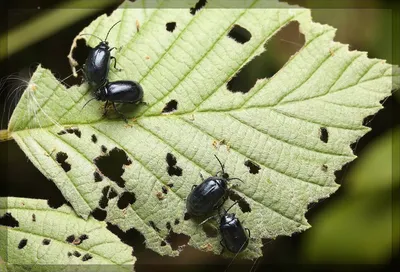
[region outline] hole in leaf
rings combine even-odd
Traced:
[[[56,134],[61,135],[63,135],[67,133],[71,134],[75,134],[78,138],[81,138],[81,131],[77,128],[67,128],[69,129],[62,130]]]
[[[170,188],[172,188],[173,187],[173,183],[169,183],[166,185]]]
[[[170,222],[167,222],[166,224],[166,228],[169,230],[171,230],[172,227]]]
[[[82,38],[77,40],[76,46],[74,49],[72,53],[73,58],[79,63],[81,67],[85,63],[86,59],[89,54],[89,53],[92,48],[86,45],[86,43],[84,39]]]
[[[65,160],[69,157],[68,156],[66,153],[62,152],[58,152],[56,155],[56,159],[57,161],[61,166],[65,172],[67,172],[71,170],[71,165]]]
[[[218,231],[215,227],[210,224],[206,224],[208,223],[202,225],[202,228],[205,233],[207,237],[211,237],[213,238],[218,236]]]
[[[167,153],[166,160],[168,165],[167,168],[168,174],[171,176],[175,175],[177,176],[181,176],[182,174],[182,168],[181,168],[178,166],[176,166],[177,162],[176,157],[170,153]]]
[[[328,168],[329,167],[325,164],[323,164],[321,168],[323,170],[321,171],[327,172]]]
[[[49,245],[51,241],[50,239],[43,239],[42,244],[45,245]]]
[[[107,151],[107,147],[103,145],[101,147],[101,151],[104,153],[108,152]]]
[[[123,165],[128,165],[132,163],[123,150],[118,148],[113,148],[108,154],[97,157],[94,160],[94,162],[103,175],[107,176],[110,180],[115,181],[118,186],[123,188],[125,185],[125,180],[123,180],[121,176],[122,176],[124,172]]]
[[[239,25],[235,24],[228,34],[228,36],[237,42],[243,44],[247,43],[251,38],[252,36],[250,32],[245,28]]]
[[[12,213],[6,213],[1,217],[0,218],[0,225],[5,226],[6,226],[14,228],[15,227],[19,227],[19,222],[10,214]]]
[[[161,241],[160,246],[162,246],[162,247],[166,245],[166,242],[165,241]]]
[[[245,161],[244,165],[248,167],[249,169],[249,173],[254,174],[258,174],[260,169],[260,166],[253,162],[249,160]]]
[[[166,25],[166,30],[170,32],[173,32],[175,30],[176,26],[176,22],[168,22]]]
[[[73,254],[74,256],[79,258],[81,255],[82,254],[77,251],[74,251]]]
[[[180,223],[179,219],[175,219],[174,224],[174,225],[178,225]]]
[[[190,214],[186,212],[184,215],[184,219],[185,221],[191,219],[191,215]]]
[[[207,4],[207,0],[199,0],[195,5],[194,7],[190,8],[190,14],[194,15]]]
[[[101,174],[98,172],[96,171],[93,173],[95,182],[99,182],[103,180],[103,178]]]
[[[299,24],[297,21],[293,21],[283,28],[268,41],[266,46],[267,50],[254,58],[243,67],[227,84],[227,88],[232,92],[248,93],[255,84],[258,79],[271,77],[279,71],[292,55],[298,51],[304,45],[305,41],[304,35],[299,32]]]
[[[117,205],[119,209],[124,209],[130,205],[132,205],[136,200],[135,194],[132,192],[128,192],[126,191],[122,193],[122,194],[118,200],[118,201]]]
[[[117,197],[115,196],[119,196],[118,195],[117,191],[113,188],[111,186],[111,190],[109,191],[108,198],[111,199]]]
[[[36,215],[34,214],[32,214],[32,221],[35,222],[36,222]],[[1,224],[0,223],[0,225],[1,225]]]
[[[93,213],[91,213],[94,218],[100,221],[104,221],[107,216],[107,212],[103,210],[99,209],[101,208],[96,208],[91,212]]]
[[[142,252],[145,248],[145,238],[140,232],[133,228],[130,229],[125,232],[120,229],[117,225],[112,225],[114,224],[107,223],[107,229],[109,230],[115,234],[125,243],[133,247],[134,247],[135,251],[140,252]]]
[[[91,255],[88,253],[87,253],[82,257],[82,261],[86,261],[92,259],[93,258],[92,255]]]
[[[50,195],[48,200],[47,201],[48,206],[53,209],[57,209],[63,205],[68,203],[63,197],[59,197],[51,195]]]
[[[91,140],[93,143],[97,143],[97,138],[95,134],[92,134],[91,139]]]
[[[68,257],[71,257],[72,255],[71,251],[70,253],[69,251],[67,254]]]
[[[99,201],[99,207],[103,209],[104,209],[108,206],[108,202],[109,200],[107,196],[108,194],[108,192],[110,188],[110,186],[107,186],[103,188],[102,192],[102,196]]]
[[[329,142],[328,141],[328,133],[327,128],[323,127],[321,127],[320,130],[320,140],[324,142],[325,143]]]
[[[173,250],[176,250],[181,247],[188,244],[189,241],[191,237],[184,234],[181,233],[179,234],[176,233],[171,230],[165,239],[170,245]]]
[[[169,193],[168,192],[168,190],[166,186],[162,186],[162,192],[165,194]]]
[[[158,232],[162,231],[155,225],[154,221],[149,221],[150,226],[156,231]]]
[[[162,111],[162,113],[169,113],[177,110],[178,102],[176,100],[172,100],[168,102],[165,106]]]
[[[82,234],[79,238],[81,241],[81,243],[86,240],[89,239],[88,235],[84,234]]]
[[[23,249],[27,244],[27,242],[28,240],[24,238],[25,239],[20,240],[20,241],[18,245],[18,249]]]
[[[73,235],[71,235],[67,237],[66,240],[67,243],[73,243],[75,239],[75,236]]]
[[[251,212],[251,208],[249,203],[243,198],[235,192],[234,191],[230,191],[229,196],[230,199],[235,202],[235,201],[239,201],[238,202],[239,207],[243,213],[250,212]]]

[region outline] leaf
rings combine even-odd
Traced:
[[[349,145],[370,130],[361,123],[365,117],[376,113],[382,106],[379,102],[399,86],[399,70],[381,60],[368,58],[366,53],[348,50],[348,46],[333,41],[336,29],[312,22],[309,10],[269,1],[267,7],[263,1],[248,1],[248,8],[233,9],[213,7],[208,3],[205,8],[191,13],[190,8],[195,6],[195,1],[185,2],[187,6],[180,8],[170,8],[162,1],[157,2],[157,7],[144,8],[148,2],[144,1],[132,3],[127,1],[110,16],[100,16],[81,32],[103,37],[115,22],[122,20],[111,32],[108,38],[110,45],[123,48],[114,52],[122,72],[110,69],[109,80],[125,79],[138,81],[143,86],[146,105],[121,107],[132,120],[128,126],[117,116],[102,117],[101,102],[92,102],[81,111],[82,107],[93,95],[86,84],[67,89],[47,70],[39,67],[33,76],[11,119],[9,126],[10,133],[30,159],[48,178],[52,179],[79,215],[87,218],[91,212],[102,213],[106,221],[117,225],[124,231],[134,227],[145,236],[147,247],[163,255],[176,256],[181,249],[172,248],[168,243],[175,232],[190,236],[189,246],[219,254],[222,249],[219,235],[207,235],[195,220],[184,220],[185,200],[193,185],[200,183],[199,172],[206,176],[215,174],[220,168],[213,155],[217,155],[222,161],[231,177],[238,177],[246,182],[234,188],[234,192],[245,199],[251,210],[243,213],[237,205],[232,209],[251,232],[251,240],[248,247],[239,257],[254,258],[261,255],[262,238],[269,238],[301,232],[310,227],[305,217],[308,204],[327,197],[337,190],[334,173],[355,157]],[[227,82],[250,61],[265,50],[264,45],[283,27],[292,21],[298,21],[306,43],[273,77],[260,79],[248,93],[232,93],[227,88]],[[250,40],[242,44],[229,37],[229,33],[237,24],[251,33]],[[167,103],[173,100],[177,102],[177,110],[166,115],[162,112]],[[114,191],[118,196],[103,202],[103,189]],[[91,47],[97,46],[98,40],[90,36],[84,36]],[[166,23],[177,23],[173,32],[167,30]],[[233,203],[229,199],[225,204],[225,208]],[[217,222],[210,222],[217,228]]]
[[[360,158],[346,177],[344,183],[347,188],[346,194],[336,202],[334,202],[313,219],[314,228],[304,236],[302,253],[306,262],[319,263],[335,263],[380,264],[389,262],[393,252],[397,252],[399,244],[398,220],[396,216],[399,207],[398,198],[393,197],[393,190],[397,191],[399,187],[399,177],[391,167],[399,164],[392,163],[392,158],[398,158],[398,154],[392,152],[398,152],[398,140],[400,136],[400,131],[398,126],[395,130],[387,132],[369,145],[367,149],[361,154]]]
[[[66,271],[70,269],[74,271],[100,271],[106,267],[110,271],[132,271],[136,258],[131,255],[132,248],[122,243],[119,238],[106,229],[106,224],[90,218],[86,221],[76,215],[71,208],[65,205],[57,209],[50,208],[45,200],[18,198],[8,197],[10,198],[0,198],[0,241],[2,246],[0,250],[0,256],[7,264],[11,270],[24,271]]]

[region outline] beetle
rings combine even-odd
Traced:
[[[221,171],[219,171],[213,176],[205,179],[200,172],[200,176],[203,181],[200,185],[193,185],[192,190],[188,197],[186,201],[186,210],[190,215],[199,217],[204,216],[208,214],[222,206],[226,199],[229,188],[228,187],[228,182],[232,180],[238,180],[243,181],[238,178],[226,178],[227,174],[225,173],[224,166],[221,162],[216,155],[214,155],[218,161],[221,167]],[[222,172],[221,176],[217,175]]]
[[[89,35],[93,36],[97,38],[101,41],[95,48],[91,49],[83,67],[83,71],[85,79],[91,86],[98,87],[106,84],[108,76],[110,63],[114,59],[114,68],[120,71],[116,66],[117,62],[115,57],[111,56],[111,51],[117,47],[110,48],[107,39],[110,32],[114,26],[122,21],[117,21],[108,31],[105,40],[102,39],[92,34],[80,34],[83,35]]]
[[[111,102],[115,111],[127,122],[127,118],[120,112],[116,109],[115,103],[124,103],[137,104],[142,102],[143,94],[143,90],[141,86],[138,82],[126,80],[119,80],[121,81],[108,82],[102,86],[98,88],[95,92],[95,99],[102,101],[106,101],[105,108],[103,115],[106,115],[108,103]]]
[[[219,227],[222,239],[220,242],[223,248],[227,248],[230,252],[238,254],[247,248],[250,237],[250,230],[247,228],[243,228],[243,227],[240,221],[235,215],[234,213],[228,213],[229,209],[234,206],[238,202],[235,202],[225,213],[221,218]]]

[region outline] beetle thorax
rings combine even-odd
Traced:
[[[221,220],[221,225],[229,225],[234,223],[238,220],[235,215],[234,213],[230,213],[232,214],[227,214],[222,217]]]

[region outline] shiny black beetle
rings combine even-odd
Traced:
[[[127,122],[126,117],[122,113],[118,111],[115,105],[115,102],[120,103],[129,103],[133,104],[142,102],[143,94],[143,90],[140,84],[134,81],[122,80],[120,81],[108,82],[106,83],[95,91],[95,99],[102,101],[106,101],[104,108],[104,116],[107,112],[107,107],[109,102],[111,102],[113,106],[115,111]]]
[[[190,215],[199,217],[204,216],[208,214],[222,206],[226,199],[229,188],[228,187],[228,182],[232,180],[238,180],[243,181],[238,178],[226,178],[226,174],[224,170],[224,166],[218,158],[218,157],[214,155],[218,161],[220,165],[222,170],[217,172],[215,176],[204,179],[200,172],[200,176],[203,181],[200,185],[193,185],[193,188],[186,201],[186,207],[187,211]],[[219,173],[222,173],[222,176],[218,176]]]
[[[219,227],[222,239],[220,243],[223,247],[227,249],[233,253],[239,253],[247,248],[250,237],[250,231],[248,228],[244,228],[239,220],[234,213],[228,213],[229,209],[239,202],[237,200],[231,207],[226,210],[224,215],[220,218],[220,225]]]
[[[80,34],[83,35],[90,35],[95,37],[101,40],[101,41],[95,48],[91,49],[89,53],[85,63],[83,67],[84,76],[86,80],[91,86],[96,87],[103,86],[107,81],[109,71],[110,61],[113,60],[115,61],[114,66],[115,69],[119,70],[116,66],[116,61],[115,57],[111,56],[111,51],[117,47],[110,48],[107,41],[108,36],[112,28],[121,21],[117,21],[109,30],[106,36],[105,41],[96,36],[92,34]]]

